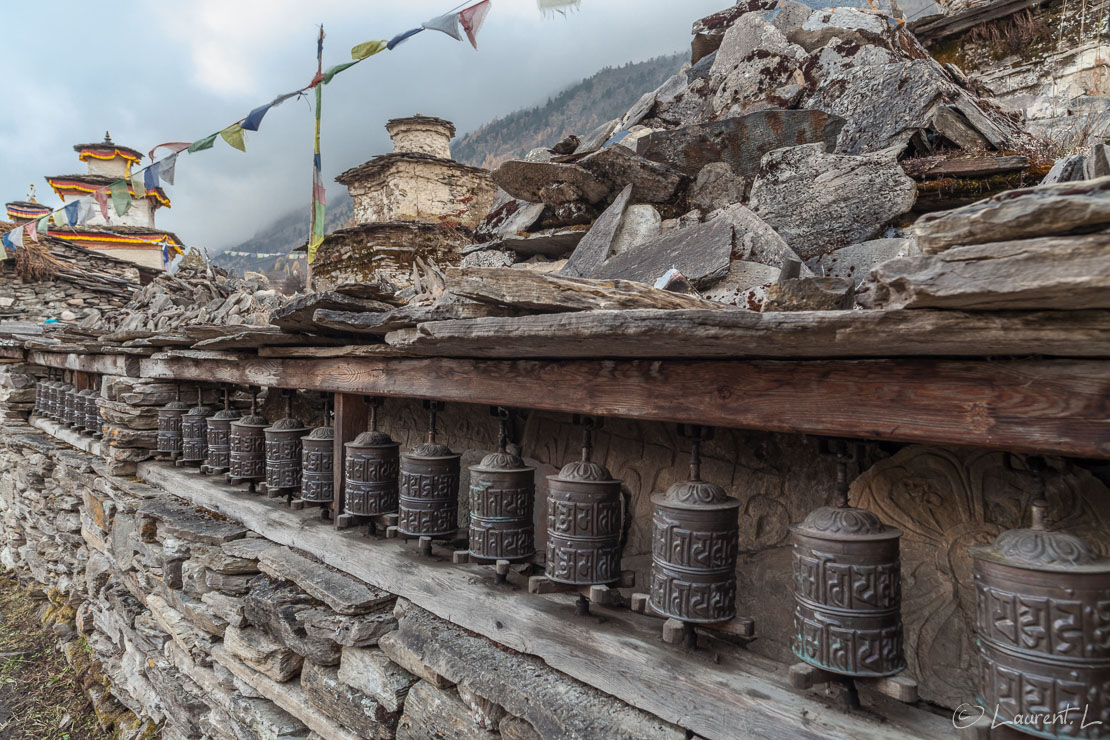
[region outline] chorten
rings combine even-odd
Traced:
[[[385,125],[393,143],[393,149],[339,175],[335,181],[347,186],[352,199],[355,225],[329,234],[319,248],[313,270],[315,288],[322,290],[338,283],[383,278],[402,288],[411,284],[414,266],[421,262],[442,268],[459,263],[459,247],[472,242],[471,231],[485,217],[492,204],[495,188],[487,170],[453,161],[449,144],[456,131],[451,121],[419,114],[411,117],[392,119]]]
[[[42,216],[49,214],[53,209],[37,202],[33,183],[29,189],[27,200],[21,201],[12,201],[5,204],[7,218],[16,225],[23,225]]]
[[[129,185],[128,190],[133,200],[124,214],[119,215],[109,202],[107,220],[99,208],[87,209],[82,222],[73,227],[54,225],[48,230],[51,235],[149,267],[162,267],[161,245],[164,241],[179,247],[181,243],[174,234],[155,228],[155,213],[159,208],[170,207],[170,201],[160,186],[139,194]],[[129,180],[132,169],[141,162],[143,155],[137,150],[114,143],[107,132],[103,142],[73,146],[80,160],[88,165],[85,174],[50,176],[45,178],[64,204],[89,195],[122,179]]]

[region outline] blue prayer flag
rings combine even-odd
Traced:
[[[392,38],[387,44],[387,50],[393,50],[398,45],[414,35],[424,30],[422,27],[418,27],[399,34]]]

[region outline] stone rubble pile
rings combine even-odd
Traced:
[[[270,314],[285,303],[281,293],[271,288],[267,279],[260,274],[250,273],[244,278],[233,277],[212,265],[186,265],[173,275],[162,274],[136,292],[121,311],[107,313],[87,325],[109,332],[140,332],[169,333],[186,326],[209,324],[268,326]]]
[[[444,622],[416,606],[149,485],[110,474],[103,461],[55,441],[22,422],[0,434],[0,510],[6,539],[0,544],[0,562],[43,598],[42,618],[58,635],[62,650],[82,677],[104,730],[123,740],[151,737],[232,740],[399,738],[449,737],[475,740],[592,737],[681,740],[687,733],[559,673],[534,658],[520,655]],[[118,388],[117,397],[157,391]]]

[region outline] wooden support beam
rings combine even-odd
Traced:
[[[868,713],[844,713],[790,687],[785,665],[736,647],[726,646],[712,655],[693,652],[682,662],[659,638],[660,621],[624,610],[606,610],[604,620],[590,621],[587,630],[577,620],[568,595],[539,596],[493,587],[491,570],[477,565],[454,565],[446,559],[420,557],[402,541],[365,538],[352,529],[336,531],[308,512],[295,512],[263,497],[246,497],[232,487],[159,462],[141,462],[138,476],[197,505],[235,520],[275,542],[303,550],[358,579],[406,599],[459,626],[517,651],[537,656],[553,668],[705,737],[736,737],[738,733],[749,737],[850,738],[861,740],[893,740],[951,736],[951,719],[876,695],[867,696]]]
[[[141,361],[144,378],[185,379],[461,402],[649,420],[916,443],[968,445],[1023,452],[1110,459],[1110,365],[1092,360],[1009,360],[987,361],[919,359],[800,361],[634,361],[594,360],[554,361],[374,358],[323,361],[266,359],[214,362],[152,358]]]
[[[139,377],[141,358],[135,356],[69,353],[65,354],[40,351],[28,351],[27,362],[48,367],[89,372],[100,374],[134,377]]]
[[[336,528],[340,527],[339,517],[344,512],[345,506],[344,486],[345,482],[345,451],[344,444],[351,441],[367,428],[367,409],[364,397],[354,394],[335,392],[334,397],[334,449],[333,464],[334,498],[332,517]]]
[[[11,360],[23,360],[25,356],[24,350],[21,346],[17,346],[0,343],[0,359]]]

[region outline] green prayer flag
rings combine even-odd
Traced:
[[[209,149],[213,147],[215,139],[218,134],[216,133],[194,142],[187,148],[187,152],[192,153]]]
[[[351,49],[352,58],[360,61],[386,49],[388,42],[383,40],[374,40],[357,45]]]
[[[6,248],[0,243],[0,262],[4,261],[8,259]]]
[[[219,132],[220,136],[231,146],[241,151],[246,152],[245,145],[244,134],[241,123],[236,123]]]
[[[123,216],[130,208],[132,203],[132,199],[129,192],[128,183],[124,180],[120,180],[111,184],[109,190],[115,211],[118,216]]]
[[[337,65],[327,70],[324,74],[323,79],[323,83],[326,84],[330,83],[335,75],[357,64],[360,60],[359,60]]]
[[[37,233],[42,234],[47,234],[49,225],[49,216],[45,216],[38,219],[36,229]]]

